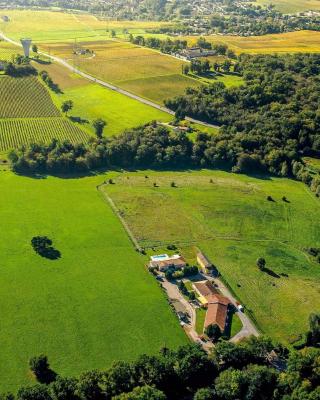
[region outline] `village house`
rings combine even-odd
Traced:
[[[206,57],[209,56],[214,55],[216,54],[214,50],[211,50],[203,49],[199,47],[190,47],[192,48],[187,48],[182,50],[180,54],[182,56],[188,60],[190,60],[196,58]]]
[[[176,254],[176,255],[169,256],[166,254],[161,255],[151,256],[149,264],[149,268],[159,270],[160,272],[164,272],[168,270],[169,269],[180,270],[184,268],[187,264],[185,260],[182,256]]]

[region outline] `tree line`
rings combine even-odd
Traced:
[[[318,94],[320,90],[320,54],[298,54],[296,55],[241,55],[237,63],[237,69],[243,76],[244,82],[243,86],[227,88],[220,82],[198,88],[188,88],[184,95],[165,101],[166,106],[175,111],[178,118],[189,116],[216,124],[221,125],[220,134],[215,136],[199,135],[196,142],[201,164],[215,166],[224,161],[236,172],[251,172],[264,170],[280,176],[293,176],[306,183],[319,195],[319,174],[308,170],[302,162],[302,156],[320,157],[320,103]]]
[[[0,395],[0,400],[151,400],[181,399],[208,400],[316,400],[320,398],[320,384],[319,316],[315,327],[317,342],[315,346],[305,347],[299,350],[289,349],[280,344],[272,342],[269,338],[262,336],[258,338],[250,337],[236,344],[221,339],[209,354],[196,344],[184,345],[173,351],[163,346],[158,355],[142,355],[132,362],[116,361],[105,371],[94,370],[82,373],[79,377],[63,377],[52,370],[47,357],[42,354],[30,359],[29,368],[39,383],[19,388],[16,396],[11,393]]]
[[[96,120],[94,126],[98,138],[90,138],[87,143],[73,144],[67,141],[60,142],[54,138],[50,144],[32,143],[10,151],[9,158],[13,170],[19,173],[83,173],[94,169],[119,167],[126,168],[169,168],[173,169],[206,167],[211,168],[229,168],[235,172],[256,173],[269,171],[282,176],[291,176],[306,183],[319,197],[320,193],[320,175],[309,170],[300,157],[299,152],[293,152],[289,146],[291,142],[284,144],[284,149],[281,149],[278,138],[274,142],[279,147],[272,147],[272,143],[258,151],[249,151],[240,146],[258,145],[259,140],[243,134],[235,134],[235,139],[231,138],[226,127],[219,136],[199,133],[193,142],[184,132],[173,132],[166,127],[159,125],[155,122],[126,131],[118,136],[108,137],[102,137],[101,133],[105,123],[101,120]],[[261,155],[267,152],[263,159]],[[264,141],[272,140],[267,137]]]

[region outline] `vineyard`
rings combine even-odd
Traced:
[[[17,47],[9,43],[2,41],[0,41],[0,60],[5,61],[10,61],[12,58],[12,56],[18,53],[21,53],[20,49],[17,49]]]
[[[17,118],[48,117],[61,116],[59,111],[52,101],[49,94],[46,89],[35,77],[27,78],[12,78],[5,76],[0,78],[0,118]]]
[[[54,138],[61,140],[69,140],[73,143],[86,142],[88,138],[87,134],[75,125],[63,117],[59,117],[55,118],[27,119],[5,119],[7,120],[0,119],[0,151],[4,151],[11,148],[15,148],[27,143],[34,142],[42,142],[47,143]]]

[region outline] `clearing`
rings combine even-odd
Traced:
[[[103,175],[77,179],[62,179],[51,177],[44,179],[36,179],[19,176],[2,169],[0,176],[1,195],[0,200],[0,218],[5,234],[0,235],[0,286],[1,320],[0,340],[2,345],[0,373],[1,377],[0,391],[16,390],[19,385],[30,383],[32,378],[28,370],[28,361],[31,356],[44,352],[48,356],[54,370],[64,375],[77,375],[85,370],[107,368],[115,359],[131,360],[143,353],[155,353],[164,345],[174,348],[188,341],[155,280],[144,268],[144,258],[135,251],[118,219],[96,190],[96,186],[108,177]],[[43,258],[35,253],[31,246],[31,238],[38,235],[45,235],[52,239],[54,245],[61,253],[61,258],[53,261]]]
[[[309,257],[304,249],[311,246],[320,246],[320,201],[310,192],[304,184],[287,179],[265,177],[261,179],[217,171],[166,173],[144,172],[120,174],[114,184],[105,187],[141,245],[147,248],[153,247],[162,249],[173,243],[181,247],[184,254],[194,262],[188,254],[195,254],[192,246],[199,246],[218,268],[241,302],[253,316],[262,330],[274,338],[288,342],[306,329],[308,316],[311,311],[316,311],[320,306],[320,266]],[[265,257],[269,271],[261,273],[256,266],[257,257]],[[288,203],[282,200],[283,195],[287,197]],[[269,195],[276,201],[267,201]],[[173,180],[177,187],[170,187]],[[154,181],[160,187],[154,188]]]
[[[320,1],[318,0],[262,0],[257,0],[257,3],[263,5],[268,5],[272,4],[272,5],[276,6],[276,9],[284,13],[293,13],[302,12],[310,10],[320,10]]]

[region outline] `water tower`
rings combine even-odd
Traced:
[[[30,52],[30,48],[32,41],[32,39],[26,38],[22,38],[24,39],[20,39],[20,41],[22,45],[24,52],[25,57],[28,57],[29,59]]]

